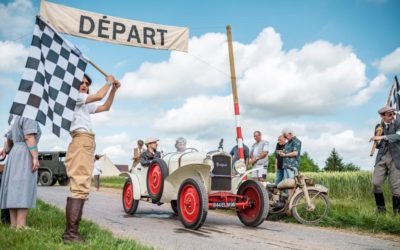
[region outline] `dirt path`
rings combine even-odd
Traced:
[[[205,224],[200,230],[196,231],[185,229],[177,217],[173,214],[169,204],[165,204],[161,206],[140,202],[137,213],[133,216],[129,216],[124,213],[121,202],[121,196],[120,192],[108,189],[101,192],[92,192],[89,201],[85,204],[84,218],[91,220],[120,236],[134,239],[142,243],[150,245],[160,249],[258,249],[380,249],[400,249],[400,242],[375,238],[370,236],[300,225],[266,221],[259,228],[250,228],[243,226],[237,217],[210,211]],[[44,187],[38,186],[38,197],[48,203],[55,205],[61,209],[65,209],[65,203],[69,190],[65,187]]]

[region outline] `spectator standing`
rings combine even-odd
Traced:
[[[95,156],[94,165],[93,174],[95,185],[96,191],[99,191],[100,183],[100,176],[102,173],[103,167],[101,162],[100,161],[100,156],[96,154]]]
[[[283,157],[282,157],[278,154],[283,151],[286,143],[286,140],[284,136],[282,135],[281,134],[278,138],[278,140],[275,151],[275,171],[276,175],[275,180],[275,184],[277,184],[281,182],[282,181],[284,177],[283,162]]]
[[[236,145],[231,149],[230,154],[233,158],[232,164],[236,164],[234,163],[241,158],[239,158],[238,146],[239,145]],[[248,167],[250,152],[249,153],[249,148],[243,142],[244,159],[246,167],[246,168]],[[237,139],[236,140],[237,142]]]
[[[287,142],[283,150],[279,152],[279,157],[280,155],[283,159],[284,179],[290,178],[294,177],[295,173],[298,171],[300,163],[301,147],[301,142],[294,134],[293,130],[288,128],[287,128],[283,130],[283,135],[287,140]]]
[[[14,115],[10,124],[10,128],[6,135],[7,139],[4,144],[4,148],[0,150],[0,158],[4,158],[8,152],[8,157],[2,179],[0,191],[0,205],[1,209],[9,209],[10,213],[11,227],[19,229],[26,228],[26,219],[28,212],[28,208],[36,208],[37,184],[37,171],[39,167],[38,153],[38,149],[37,145],[41,135],[41,131],[38,122],[30,119]]]
[[[252,134],[254,135],[255,142],[252,146],[252,148],[250,154],[250,164],[251,162],[254,170],[253,173],[253,179],[260,181],[264,181],[266,177],[267,173],[268,157],[268,150],[269,144],[266,140],[262,140],[262,135],[260,131],[256,131]]]
[[[377,146],[379,149],[376,158],[372,181],[374,194],[377,208],[377,212],[385,213],[386,211],[385,203],[382,186],[387,178],[389,182],[392,194],[393,210],[394,215],[398,215],[400,212],[400,120],[398,116],[395,120],[395,109],[387,106],[382,108],[378,111],[383,121],[383,135],[373,137],[370,139],[379,142]]]
[[[144,141],[142,140],[138,140],[137,143],[137,147],[134,148],[133,153],[133,158],[132,169],[138,165],[140,161],[140,157],[141,153],[145,152],[147,150],[142,146],[144,145]]]

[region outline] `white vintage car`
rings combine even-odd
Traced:
[[[197,229],[201,227],[205,221],[209,209],[235,209],[240,220],[246,226],[255,227],[259,225],[266,219],[269,207],[268,200],[268,194],[264,186],[259,182],[245,178],[250,171],[246,171],[243,161],[237,161],[233,168],[232,163],[232,157],[223,151],[220,144],[220,150],[206,153],[201,153],[194,149],[189,149],[183,153],[174,152],[166,154],[163,158],[155,161],[148,167],[138,165],[130,171],[119,175],[126,177],[122,197],[123,207],[126,213],[132,214],[136,212],[139,201],[150,201],[156,204],[170,203],[173,210],[179,217],[182,223],[186,228]]]

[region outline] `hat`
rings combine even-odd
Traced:
[[[388,106],[386,106],[378,110],[378,113],[382,115],[386,113],[387,112],[391,112],[395,111],[395,108]]]
[[[159,141],[159,139],[155,138],[154,138],[150,137],[152,138],[147,138],[145,141],[145,143],[146,145],[150,143]]]

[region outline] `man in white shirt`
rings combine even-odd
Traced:
[[[95,157],[93,172],[93,174],[95,185],[96,191],[99,191],[100,181],[100,176],[102,173],[102,163],[98,160],[100,160],[100,156],[96,154]]]
[[[69,145],[65,161],[66,170],[70,180],[70,185],[71,197],[67,197],[66,212],[67,225],[63,237],[64,243],[79,242],[83,241],[83,237],[79,234],[79,225],[82,215],[83,206],[89,195],[93,165],[95,146],[95,136],[93,132],[90,118],[90,114],[108,111],[112,105],[115,94],[120,85],[119,81],[112,76],[106,76],[107,83],[95,94],[89,95],[89,88],[92,82],[91,78],[85,74],[82,80],[79,90],[79,96],[76,103],[73,120],[71,126],[71,133],[72,141]],[[111,86],[112,88],[105,103],[101,105],[94,104],[94,102],[102,100],[108,92]]]
[[[269,145],[268,141],[262,140],[262,136],[260,131],[255,131],[253,135],[254,135],[255,142],[252,146],[250,154],[250,161],[252,164],[254,171],[252,172],[253,178],[254,179],[260,181],[264,181],[266,177],[267,171],[266,166],[267,168],[268,162],[268,150]]]

